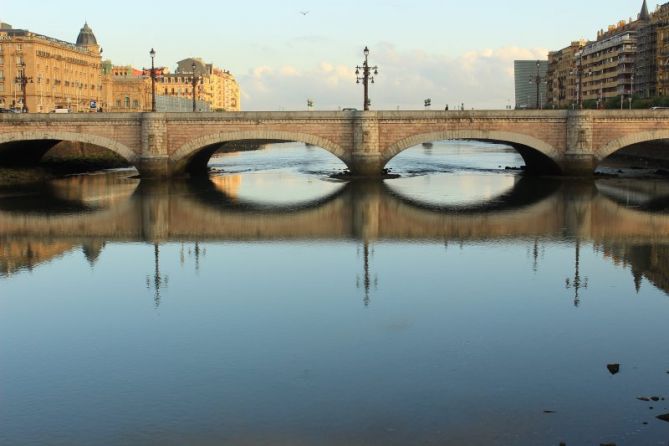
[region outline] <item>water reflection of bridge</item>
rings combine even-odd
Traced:
[[[404,240],[434,240],[457,241],[520,238],[560,238],[571,237],[600,243],[609,241],[669,243],[669,214],[630,207],[605,196],[593,182],[536,183],[528,179],[520,179],[511,191],[490,202],[466,208],[436,208],[419,204],[392,193],[380,182],[348,184],[335,194],[315,202],[280,209],[256,208],[251,204],[230,199],[211,184],[175,183],[125,183],[117,188],[104,184],[106,195],[96,190],[86,197],[69,195],[61,185],[44,191],[49,196],[37,197],[31,209],[31,201],[24,198],[14,200],[0,199],[0,240],[39,237],[44,240],[81,242],[91,239],[152,242],[208,240],[286,240],[301,239]]]

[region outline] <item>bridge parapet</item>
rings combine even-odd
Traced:
[[[30,145],[21,143],[70,141],[94,144],[115,152],[134,164],[145,177],[164,177],[182,174],[194,161],[205,167],[208,159],[222,143],[244,140],[298,141],[322,147],[343,161],[351,171],[367,176],[380,175],[386,162],[402,151],[420,143],[448,139],[469,139],[505,143],[515,148],[523,157],[528,167],[545,173],[553,164],[567,174],[591,174],[598,162],[620,149],[638,143],[669,139],[669,110],[565,111],[398,111],[185,113],[0,114],[0,159],[9,150],[29,153]]]

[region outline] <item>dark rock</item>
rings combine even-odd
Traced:
[[[638,397],[637,399],[641,401],[648,402],[650,401],[650,398],[644,397]]]
[[[620,364],[610,364],[606,366],[608,370],[612,375],[615,375],[619,373],[620,371]]]
[[[614,443],[603,443],[601,444],[599,445],[601,446],[618,446]]]
[[[650,398],[652,401],[656,402],[660,401],[660,397],[654,396]]]
[[[660,169],[655,172],[656,175],[665,176],[669,176],[669,171],[664,169]]]
[[[545,410],[544,413],[547,414],[554,414],[557,412],[550,410]]]
[[[660,415],[656,417],[658,419],[667,422],[669,422],[669,413],[661,415]]]

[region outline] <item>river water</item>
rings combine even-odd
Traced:
[[[321,149],[290,144],[214,158],[212,177],[195,182],[141,183],[126,171],[65,178],[40,186],[0,192],[0,441],[1,445],[221,445],[560,445],[667,445],[669,424],[655,417],[669,413],[669,344],[665,340],[669,310],[669,183],[658,180],[599,179],[595,181],[531,180],[505,168],[523,165],[516,152],[497,146],[461,142],[417,147],[398,156],[389,167],[402,177],[382,182],[342,182],[328,177],[344,166]]]

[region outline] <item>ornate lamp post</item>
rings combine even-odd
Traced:
[[[378,67],[376,66],[370,67],[368,63],[369,50],[366,46],[363,53],[365,57],[362,67],[356,65],[356,83],[363,82],[364,92],[364,110],[369,111],[370,104],[369,95],[369,82],[374,83],[374,78],[371,74],[372,70],[374,75],[378,75]],[[362,77],[360,77],[360,72],[362,69]]]
[[[201,80],[199,76],[196,76],[196,69],[197,67],[194,61],[191,66],[192,70],[192,77],[191,81],[192,85],[192,90],[193,95],[192,99],[193,103],[193,112],[197,112],[197,102],[196,91],[198,83],[202,81]]]
[[[149,53],[151,58],[151,69],[150,73],[151,81],[152,97],[151,101],[152,105],[151,112],[157,112],[156,103],[156,77],[155,66],[154,61],[156,53],[154,49],[152,48]]]
[[[540,85],[545,81],[545,76],[541,76],[540,71],[540,62],[538,59],[536,62],[536,75],[530,77],[529,83],[536,83],[536,110],[541,108]]]
[[[22,96],[22,112],[28,113],[27,98],[27,83],[33,83],[32,77],[25,76],[25,69],[24,71],[25,66],[21,66],[21,70],[19,71],[19,75],[15,78],[15,82],[21,86]]]

